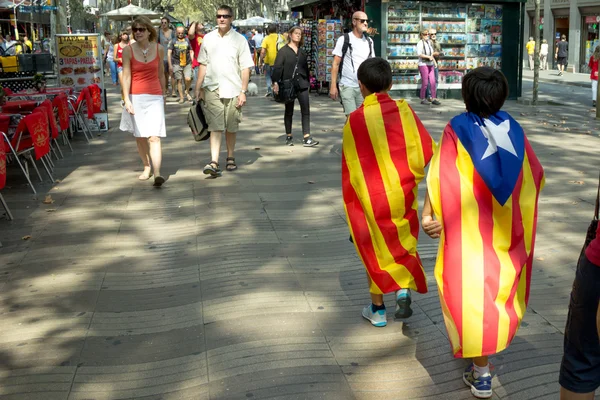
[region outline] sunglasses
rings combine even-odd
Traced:
[[[138,28],[133,28],[131,29],[133,33],[138,32],[140,32],[141,33],[146,31],[148,29],[144,27],[136,27]]]
[[[368,19],[365,19],[355,18],[355,20],[359,21],[364,24],[364,23],[368,23]]]
[[[216,19],[228,19],[232,17],[232,15],[226,14],[220,15],[222,14],[217,14]]]

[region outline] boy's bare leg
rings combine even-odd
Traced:
[[[488,356],[481,356],[483,357],[479,357],[473,358],[473,362],[476,366],[481,367],[486,367],[488,364]]]
[[[560,395],[560,400],[593,400],[594,398],[595,393],[594,392],[586,393],[575,393],[568,390],[562,387],[561,386]]]
[[[382,294],[378,294],[370,293],[372,302],[375,306],[381,306],[384,304],[383,300],[383,296]],[[368,273],[367,274],[367,279],[369,287],[371,287],[371,284],[372,282]]]

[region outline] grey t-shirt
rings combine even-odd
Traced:
[[[174,30],[171,30],[171,35],[166,37],[162,29],[159,29],[159,43],[163,46],[164,50],[164,61],[167,61],[168,57],[168,53],[169,45],[171,40],[176,40],[176,36]]]
[[[568,42],[566,41],[559,41],[557,44],[558,51],[557,56],[557,57],[561,58],[565,58],[568,57]]]

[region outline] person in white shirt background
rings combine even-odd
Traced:
[[[255,33],[253,37],[253,39],[255,42],[256,53],[255,60],[255,70],[256,74],[261,74],[260,67],[259,63],[260,64],[259,60],[262,48],[262,43],[264,39],[264,37],[262,28],[258,28]]]
[[[540,49],[540,70],[547,70],[548,68],[548,59],[547,61],[548,53],[548,43],[546,39],[543,39],[542,42]]]
[[[363,12],[354,12],[352,19],[352,30],[348,35],[350,45],[344,57],[343,51],[345,36],[343,35],[337,40],[336,45],[333,51],[334,58],[332,67],[330,88],[329,95],[334,100],[340,98],[343,106],[345,115],[347,116],[361,105],[364,100],[360,91],[357,75],[358,69],[365,59],[375,57],[373,42],[366,34],[368,27],[368,16]],[[338,74],[341,66],[341,77],[338,83]]]
[[[210,142],[212,159],[204,168],[203,173],[215,177],[220,176],[219,157],[223,131],[226,132],[227,161],[226,169],[231,172],[237,169],[234,153],[237,133],[242,116],[242,108],[246,102],[246,96],[250,75],[250,70],[254,65],[246,38],[232,29],[233,11],[231,7],[225,5],[218,8],[216,17],[218,29],[209,33],[204,36],[198,59],[200,63],[195,91],[197,99],[203,102],[203,110],[211,133]]]

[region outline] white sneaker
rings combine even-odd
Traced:
[[[374,311],[373,313],[372,309],[372,305],[369,305],[363,308],[362,314],[363,318],[369,320],[373,326],[378,327],[385,327],[387,324],[386,309]]]

